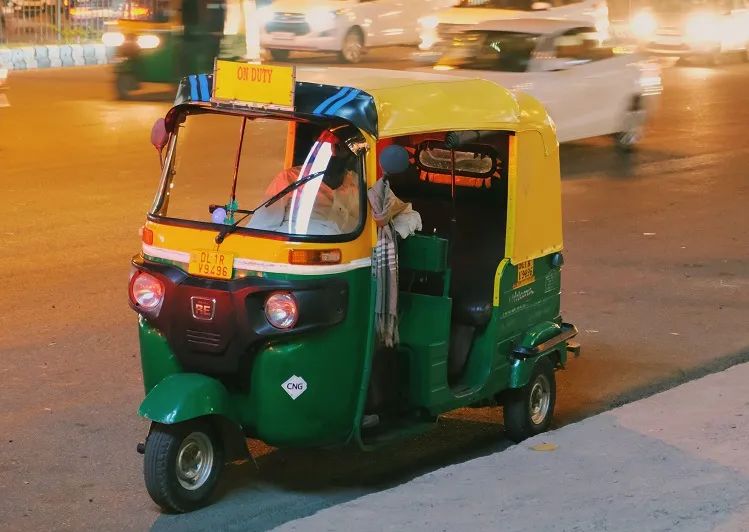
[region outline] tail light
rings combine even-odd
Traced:
[[[144,272],[137,272],[132,277],[130,283],[130,297],[133,304],[137,309],[151,315],[158,315],[164,300],[165,291],[163,282],[151,274]]]

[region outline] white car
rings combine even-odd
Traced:
[[[550,0],[546,1],[526,0],[458,0],[453,7],[421,18],[419,22],[420,43],[419,48],[423,51],[430,50],[443,40],[449,40],[452,35],[468,29],[474,25],[493,20],[524,18],[548,18],[565,19],[583,22],[595,27],[600,34],[605,35],[609,32],[609,13],[607,0]]]
[[[632,33],[650,53],[690,58],[700,57],[714,63],[723,52],[741,52],[749,61],[749,0],[660,0],[647,2],[634,13],[630,21],[630,28]]]
[[[458,76],[477,77],[493,81],[511,90],[528,93],[541,101],[556,124],[559,141],[564,142],[602,135],[612,135],[618,147],[628,151],[640,140],[648,113],[653,107],[662,89],[659,65],[631,53],[620,53],[600,39],[593,27],[565,20],[543,19],[517,19],[485,23],[454,37],[433,69]]]
[[[258,10],[261,46],[269,51],[274,59],[285,60],[291,51],[314,51],[337,52],[343,61],[353,63],[359,61],[365,48],[380,46],[403,45],[415,45],[419,42],[417,24],[418,18],[453,4],[454,0],[279,0]]]

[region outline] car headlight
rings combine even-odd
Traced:
[[[117,47],[123,44],[125,40],[124,34],[117,32],[105,32],[102,36],[102,41],[105,46],[112,47]]]
[[[644,10],[635,14],[630,23],[630,28],[633,35],[640,39],[648,39],[652,37],[657,30],[658,26],[657,20],[651,11]]]
[[[136,41],[138,45],[141,49],[152,49],[158,47],[160,43],[160,39],[157,35],[149,34],[138,35]]]
[[[272,21],[275,15],[274,10],[273,12],[272,6],[263,6],[265,7],[258,8],[256,12],[258,20],[260,25],[264,25]]]
[[[296,300],[292,294],[288,292],[275,292],[266,299],[265,306],[265,314],[268,321],[272,326],[278,329],[288,329],[294,327],[298,320],[299,314]]]
[[[690,15],[687,19],[685,26],[685,35],[689,41],[696,42],[716,41],[720,40],[720,33],[719,20],[718,16],[710,12],[697,12]]]
[[[306,20],[312,31],[318,32],[319,31],[323,31],[331,28],[335,23],[336,13],[332,11],[322,8],[324,9],[314,9],[306,14]]]

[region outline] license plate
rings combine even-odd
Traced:
[[[233,255],[216,251],[208,250],[196,250],[191,253],[191,257],[188,268],[188,273],[199,276],[221,279],[231,279],[233,271]]]
[[[290,40],[294,38],[296,34],[289,32],[274,32],[270,34],[273,38],[283,40]]]

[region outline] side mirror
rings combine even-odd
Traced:
[[[151,131],[151,142],[159,154],[160,165],[163,167],[163,162],[162,153],[169,140],[169,134],[166,129],[165,121],[162,117],[155,121]]]
[[[535,11],[549,10],[552,6],[551,3],[547,2],[533,2],[531,6],[531,9]]]

